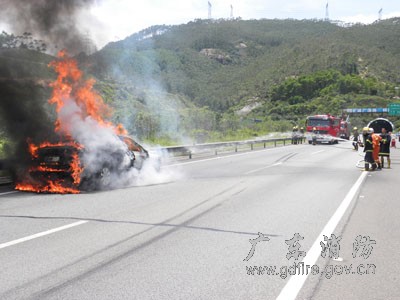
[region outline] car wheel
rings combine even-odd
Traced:
[[[109,168],[107,167],[103,167],[100,172],[99,175],[99,187],[102,189],[109,187],[111,183],[111,172]]]

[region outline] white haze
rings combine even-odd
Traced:
[[[134,168],[130,168],[130,161],[126,153],[128,149],[125,143],[117,137],[112,128],[103,126],[90,116],[82,117],[82,110],[73,99],[65,99],[64,104],[58,114],[59,119],[62,125],[60,129],[62,133],[71,134],[73,139],[84,146],[83,154],[81,158],[81,162],[84,167],[84,174],[89,174],[94,175],[106,165],[111,166],[111,183],[109,188],[118,188],[131,186],[161,184],[178,180],[183,178],[182,173],[176,169],[166,168],[162,168],[162,163],[168,156],[168,152],[160,150],[151,152],[149,159],[145,160],[141,169]],[[122,156],[124,161],[119,161]]]

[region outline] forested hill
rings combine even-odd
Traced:
[[[285,131],[295,124],[302,124],[307,115],[318,113],[339,114],[344,107],[380,107],[397,100],[395,87],[400,84],[400,18],[380,21],[370,25],[339,26],[330,22],[311,20],[199,20],[176,26],[154,26],[132,35],[121,41],[111,43],[89,56],[82,54],[78,56],[82,69],[97,79],[96,87],[108,103],[114,107],[116,121],[123,122],[130,132],[141,139],[163,142],[182,142],[182,136],[198,139],[230,139],[264,134],[271,131]],[[36,75],[47,78],[51,76],[44,69],[51,57],[43,55],[29,55],[28,51],[3,49],[0,64],[13,64],[13,77],[31,77]],[[12,56],[23,55],[23,59],[8,59]],[[23,63],[33,59],[35,64]],[[19,69],[18,61],[22,62]]]
[[[197,105],[206,105],[217,111],[223,111],[245,99],[254,96],[266,99],[272,85],[282,83],[286,77],[310,74],[318,71],[332,69],[336,70],[343,74],[357,74],[376,78],[380,81],[394,83],[400,80],[400,75],[396,67],[400,64],[400,24],[398,19],[392,19],[369,25],[357,25],[349,27],[341,27],[328,22],[318,21],[272,20],[256,20],[252,21],[232,20],[209,21],[201,20],[178,26],[155,26],[133,35],[122,41],[110,44],[92,57],[96,62],[91,72],[102,78],[118,76],[146,83],[149,78],[159,83],[168,92],[185,95]]]

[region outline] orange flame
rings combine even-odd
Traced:
[[[18,190],[23,191],[41,193],[45,192],[46,193],[57,193],[64,194],[66,193],[77,194],[80,192],[78,189],[74,188],[65,187],[61,185],[61,182],[55,181],[56,182],[50,181],[49,180],[48,185],[42,187],[35,184],[23,183],[18,183],[15,188]]]
[[[35,145],[32,142],[31,144],[29,138],[28,141],[28,150],[32,157],[34,159],[38,157],[38,151],[39,147]]]
[[[83,172],[83,168],[81,166],[79,157],[78,153],[75,153],[71,156],[73,156],[72,162],[71,162],[70,167],[71,173],[72,171],[71,177],[72,175],[74,185],[79,185],[81,181],[81,173]]]
[[[41,166],[34,166],[29,169],[30,172],[42,172],[57,173],[64,172],[64,170],[49,167]]]
[[[105,120],[111,116],[112,111],[108,105],[104,103],[102,98],[93,88],[95,81],[94,79],[85,80],[79,68],[76,60],[68,57],[65,51],[59,51],[58,56],[59,60],[52,61],[49,65],[51,67],[57,72],[58,76],[56,80],[49,85],[53,88],[52,96],[49,100],[49,104],[56,104],[56,111],[58,114],[65,105],[65,101],[69,99],[74,101],[80,107],[81,111],[80,117],[83,119],[89,116],[97,122],[100,126],[112,128],[116,134],[127,133],[122,124],[115,126],[109,121]],[[56,132],[60,131],[63,127],[62,119],[58,118],[55,123],[55,128]]]
[[[54,193],[79,193],[78,187],[81,182],[81,176],[84,169],[80,161],[78,151],[85,147],[72,140],[69,130],[69,120],[63,120],[59,114],[68,101],[73,101],[81,109],[77,114],[83,120],[88,117],[92,118],[100,126],[106,128],[111,128],[116,134],[125,135],[128,133],[121,123],[116,126],[106,119],[111,116],[112,111],[93,88],[95,80],[91,79],[85,80],[76,60],[69,58],[65,50],[58,52],[58,58],[48,65],[55,70],[58,76],[56,80],[49,85],[52,87],[52,95],[48,102],[54,106],[58,116],[54,124],[55,128],[55,132],[61,133],[67,141],[66,142],[52,143],[46,141],[38,145],[33,144],[28,138],[28,150],[33,160],[38,158],[40,149],[46,147],[71,146],[77,150],[73,152],[69,170],[61,170],[56,167],[43,165],[31,167],[28,171],[33,172],[53,173],[70,171],[73,182],[72,187],[65,187],[65,182],[59,179],[53,180],[46,178],[41,178],[45,183],[30,182],[30,180],[17,184],[16,189],[23,191],[43,192]]]
[[[38,146],[33,144],[28,141],[28,147],[30,154],[31,152],[32,159],[37,159],[39,150],[46,147],[50,147],[69,146],[74,147],[75,151],[72,155],[72,160],[70,164],[70,168],[68,170],[58,169],[55,167],[49,167],[41,165],[31,167],[28,172],[32,172],[59,173],[69,171],[73,180],[73,187],[67,187],[63,186],[64,180],[52,180],[48,178],[41,178],[44,183],[35,183],[29,182],[18,183],[15,188],[16,189],[22,191],[28,191],[40,193],[40,192],[51,193],[79,193],[78,187],[81,181],[81,173],[83,172],[83,168],[81,166],[79,155],[77,151],[84,148],[83,146],[73,141],[65,142],[52,143],[48,142],[43,142]]]

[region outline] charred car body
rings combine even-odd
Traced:
[[[111,144],[107,143],[99,146],[94,149],[82,146],[76,143],[62,143],[45,145],[38,147],[33,157],[31,166],[29,170],[29,176],[34,182],[40,186],[44,186],[52,183],[81,190],[86,190],[105,189],[111,187],[114,174],[119,176],[133,168],[140,169],[143,165],[144,161],[149,158],[148,151],[130,137],[126,136],[115,136],[115,141]]]

